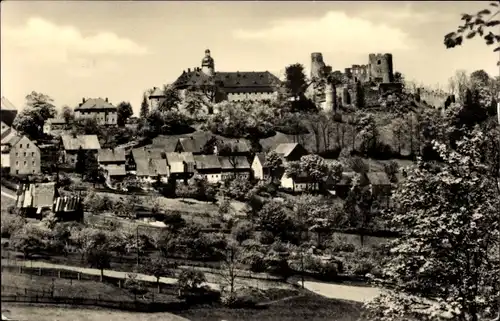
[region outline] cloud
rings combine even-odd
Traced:
[[[89,36],[83,35],[81,31],[74,26],[58,25],[44,19],[33,17],[28,20],[25,25],[18,27],[3,26],[2,35],[2,42],[15,50],[14,48],[21,49],[24,58],[34,58],[41,62],[57,62],[62,63],[69,62],[82,57],[108,56],[108,57],[144,55],[148,53],[148,49],[130,39],[122,37],[112,32],[100,32]]]
[[[413,4],[407,3],[405,6],[397,8],[386,8],[378,7],[360,11],[357,15],[362,18],[374,21],[385,21],[386,23],[395,24],[403,23],[406,25],[412,24],[413,25],[419,25],[433,22],[446,20],[453,16],[445,12],[431,11],[420,11],[415,8]]]
[[[308,48],[316,48],[320,51],[329,52],[337,52],[342,51],[354,54],[364,54],[368,52],[390,52],[396,50],[405,50],[413,48],[411,39],[407,33],[400,29],[386,24],[376,23],[361,17],[351,17],[342,12],[330,11],[320,18],[294,19],[286,19],[274,21],[269,28],[257,30],[235,30],[232,35],[237,39],[268,42],[275,44],[282,44],[287,47]]]

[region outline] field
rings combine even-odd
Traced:
[[[256,320],[263,321],[294,321],[298,320],[331,321],[353,321],[358,320],[361,310],[361,304],[352,302],[327,299],[317,295],[309,293],[299,297],[288,300],[283,300],[272,304],[266,308],[257,310],[255,309],[238,309],[220,308],[214,309],[207,307],[194,308],[177,313],[180,315],[194,321],[218,321],[222,320],[231,321],[252,321]]]
[[[60,321],[66,320],[79,321],[87,321],[92,320],[101,321],[134,321],[138,320],[145,321],[186,321],[187,319],[168,313],[138,313],[124,312],[113,310],[82,308],[76,308],[68,306],[51,306],[29,305],[10,303],[2,303],[2,311],[8,310],[8,312],[1,312],[5,315],[16,320]]]

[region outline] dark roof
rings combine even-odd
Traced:
[[[75,135],[77,136],[69,135],[63,135],[61,136],[63,144],[65,150],[78,150],[80,147],[85,150],[96,150],[100,149],[100,145],[98,140],[97,135]]]
[[[219,156],[218,158],[222,169],[228,170],[237,169],[250,169],[250,165],[248,162],[247,158],[244,156],[232,156],[228,157],[224,156]]]
[[[266,153],[257,153],[256,152],[255,157],[259,159],[259,161],[264,168],[265,161],[266,159]]]
[[[179,141],[180,145],[181,145],[184,152],[191,152],[193,153],[202,152],[204,148],[208,141],[214,137],[211,133],[201,132],[200,133],[196,133],[189,136],[190,137],[180,138]]]
[[[169,152],[171,153],[166,153],[166,157],[168,164],[173,165],[171,164],[178,163],[184,163],[182,162],[190,163],[194,163],[195,161],[192,153],[190,152],[179,152],[181,153],[173,152]]]
[[[145,176],[154,177],[160,175],[168,175],[168,169],[166,159],[140,159],[136,160],[136,164],[137,168],[136,172],[137,176]]]
[[[313,181],[312,177],[307,176],[305,173],[300,173],[298,176],[293,179],[294,183],[309,183],[313,182]]]
[[[213,169],[220,169],[221,165],[217,156],[215,155],[193,155],[196,165],[196,170]]]
[[[165,157],[165,153],[163,149],[161,148],[154,147],[148,146],[150,147],[145,147],[133,149],[132,151],[132,155],[135,162],[136,162],[141,159],[164,159]]]
[[[199,87],[206,85],[212,85],[216,83],[227,93],[242,92],[273,92],[276,85],[280,82],[279,79],[268,71],[254,72],[216,72],[213,78],[205,74],[200,70],[193,70],[195,71],[183,72],[174,83],[174,86],[180,88],[184,88],[192,86]]]
[[[297,143],[282,143],[277,146],[274,151],[279,155],[280,155],[284,157],[288,157],[293,150],[299,146],[299,144]]]
[[[82,199],[78,196],[65,196],[63,197],[57,197],[54,201],[54,212],[70,212],[75,211],[81,208]]]
[[[114,149],[99,149],[98,152],[98,161],[99,163],[104,162],[125,162],[125,150],[122,148],[116,148]]]
[[[154,138],[153,138],[152,142],[152,146],[156,148],[163,148],[163,149],[166,153],[173,152],[174,152],[180,137],[176,136],[165,136],[161,135]]]
[[[79,106],[75,108],[75,111],[79,110],[98,109],[111,109],[116,111],[117,107],[116,107],[104,99],[100,98],[89,98],[79,105]]]
[[[220,149],[223,145],[224,145],[231,148],[231,150],[236,152],[243,153],[247,153],[251,150],[250,145],[251,145],[249,141],[245,139],[241,139],[227,138],[220,136],[218,136],[218,145]]]

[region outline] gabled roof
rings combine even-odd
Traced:
[[[168,164],[181,163],[185,162],[188,163],[195,163],[195,160],[193,154],[189,152],[183,152],[179,153],[175,152],[169,152],[171,153],[166,153],[166,157],[167,161]]]
[[[17,193],[18,197],[16,203],[16,207],[23,208],[36,208],[47,207],[52,208],[53,203],[55,194],[55,182],[49,183],[42,183],[22,184],[20,185]]]
[[[96,150],[100,149],[100,145],[98,140],[97,135],[75,135],[77,136],[71,135],[66,134],[61,136],[62,141],[65,150],[69,150],[71,151],[80,149],[80,146],[84,150]]]
[[[293,150],[299,146],[299,144],[297,143],[281,143],[283,144],[279,144],[274,150],[277,154],[282,156],[284,157],[288,157]]]
[[[250,145],[250,143],[245,139],[241,139],[227,138],[219,136],[217,140],[218,144],[221,147],[226,146],[231,148],[231,151],[233,151],[241,153],[247,153],[251,150]]]
[[[144,176],[155,177],[160,175],[163,176],[168,175],[168,169],[167,164],[165,159],[140,159],[136,162],[137,168],[136,172],[137,176]]]
[[[229,156],[231,157],[223,156],[219,156],[218,158],[222,169],[226,170],[241,169],[250,169],[250,165],[248,162],[247,158],[244,156]]]
[[[370,184],[378,186],[389,185],[391,185],[391,183],[386,173],[384,172],[369,172],[366,174],[370,183]]]
[[[259,161],[262,166],[264,167],[265,162],[266,158],[266,153],[256,153],[255,156],[256,159],[257,157]]]
[[[2,122],[1,125],[1,135],[0,133],[1,139],[1,144],[7,144],[13,137],[17,135],[17,132],[11,127]]]
[[[99,163],[104,162],[125,162],[126,158],[125,157],[125,150],[122,148],[116,148],[114,149],[99,149],[98,152],[98,161]]]
[[[161,135],[156,137],[152,139],[152,145],[153,147],[162,148],[166,153],[173,152],[174,152],[180,137],[178,136],[165,136]]]
[[[90,98],[88,99],[87,99],[77,107],[76,106],[75,111],[79,110],[98,109],[110,109],[115,110],[118,108],[113,105],[104,99],[100,98]]]
[[[162,148],[153,147],[149,146],[145,146],[147,147],[137,148],[132,150],[132,155],[136,163],[138,159],[164,159],[165,157],[165,153]]]
[[[149,96],[149,98],[164,97],[165,97],[165,95],[162,89],[158,87],[154,87],[153,90],[153,91]]]
[[[220,169],[221,165],[217,156],[215,155],[193,155],[196,165],[196,170],[213,169]]]
[[[126,174],[125,164],[119,164],[121,165],[115,164],[109,164],[111,165],[107,165],[105,169],[107,172],[109,176],[125,176]]]
[[[259,143],[260,143],[264,151],[270,151],[275,149],[279,144],[286,143],[293,143],[293,137],[292,135],[288,135],[280,132],[275,132],[277,133],[273,136],[266,138],[260,139]]]
[[[1,98],[1,102],[0,109],[3,110],[13,110],[17,111],[17,108],[6,98],[2,96]]]
[[[202,132],[198,133],[196,133],[189,136],[190,137],[181,138],[179,139],[179,143],[182,147],[183,151],[186,152],[198,153],[203,151],[203,149],[208,142],[215,136],[210,133]]]
[[[80,196],[74,195],[75,196],[71,196],[57,197],[54,201],[54,212],[70,212],[75,211],[81,208],[82,202],[82,200]]]

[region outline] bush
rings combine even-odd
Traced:
[[[18,215],[14,214],[12,214],[2,213],[1,218],[1,237],[4,238],[8,238],[13,234],[22,229],[25,224],[26,224],[26,220]]]
[[[355,252],[357,247],[353,244],[346,241],[345,238],[339,237],[337,236],[328,242],[326,246],[328,250],[332,253],[345,252]]]
[[[355,275],[360,276],[364,276],[369,273],[372,274],[373,271],[375,267],[375,264],[371,260],[364,258],[355,261],[352,268],[352,273]]]

